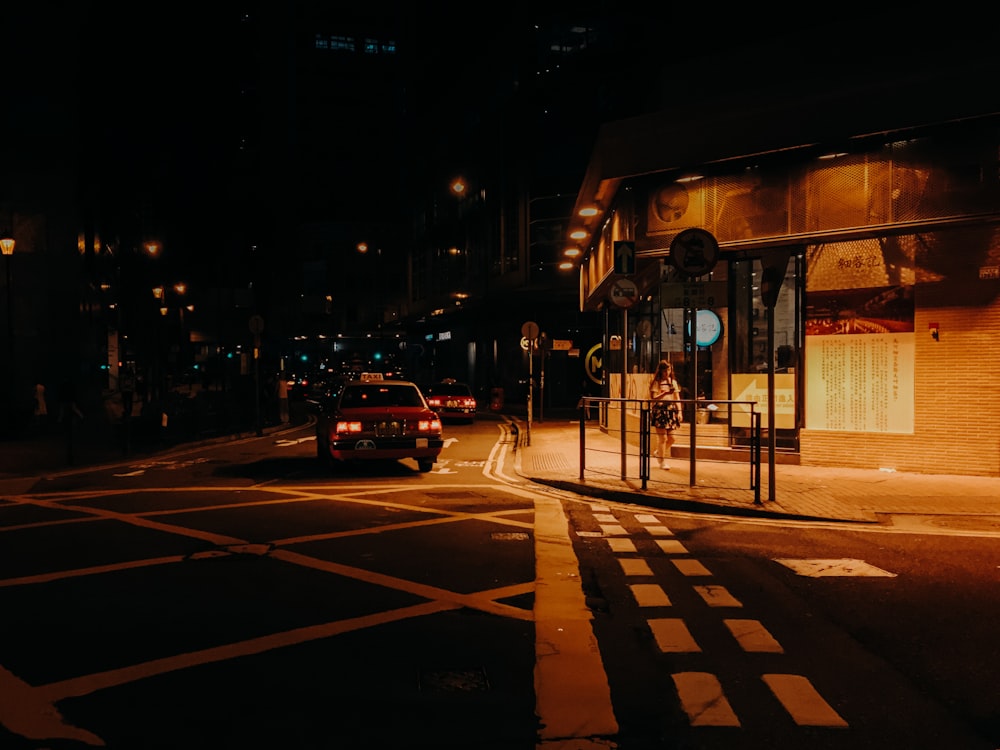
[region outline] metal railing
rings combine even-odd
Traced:
[[[618,433],[621,479],[627,479],[627,461],[630,445],[637,445],[639,461],[639,478],[644,491],[650,478],[650,461],[652,432],[651,411],[652,400],[585,396],[579,400],[579,480],[585,480],[587,441],[587,423],[595,406],[598,410],[598,421],[604,431]],[[684,421],[689,436],[689,484],[695,488],[697,479],[698,447],[697,437],[699,422],[698,414],[704,411],[727,411],[729,416],[726,424],[727,432],[735,417],[741,422],[746,421],[748,456],[749,486],[754,492],[754,504],[761,504],[762,415],[757,409],[756,401],[681,399],[679,403],[686,416]],[[620,423],[618,427],[611,426],[611,420],[617,414]],[[631,444],[627,438],[633,434],[637,435]],[[631,420],[635,429],[629,430]]]

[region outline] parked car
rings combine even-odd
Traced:
[[[453,419],[471,422],[476,418],[477,401],[468,385],[452,379],[446,379],[440,382],[425,386],[423,390],[429,406],[444,419]]]
[[[318,403],[316,427],[317,456],[324,461],[346,462],[413,458],[421,472],[430,471],[443,447],[441,418],[431,409],[417,385],[408,381],[383,379],[381,374],[363,373],[360,379],[344,382],[327,397]]]

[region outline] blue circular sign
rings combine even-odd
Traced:
[[[717,342],[721,335],[722,331],[722,322],[718,315],[712,311],[707,309],[698,309],[696,315],[696,345],[702,347],[710,346]],[[687,329],[690,334],[690,322]]]

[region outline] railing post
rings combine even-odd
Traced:
[[[751,451],[751,480],[755,491],[754,500],[754,505],[762,505],[761,498],[761,476],[760,472],[761,454],[761,444],[762,440],[761,431],[761,414],[755,410],[755,404],[751,404],[751,416],[753,425]]]

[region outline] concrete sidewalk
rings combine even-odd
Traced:
[[[524,422],[519,423],[515,468],[519,475],[534,482],[608,500],[680,510],[724,512],[728,514],[889,524],[902,527],[941,527],[953,530],[1000,532],[1000,478],[804,466],[775,462],[773,492],[768,484],[770,470],[765,449],[761,461],[759,494],[751,487],[750,464],[698,458],[693,467],[687,458],[671,458],[666,471],[650,461],[649,477],[644,486],[639,473],[638,448],[628,444],[623,474],[621,440],[602,431],[595,421],[587,421],[584,432],[583,474],[580,478],[580,419],[556,419],[531,423],[529,440]],[[684,445],[686,437],[679,437],[674,449]]]

